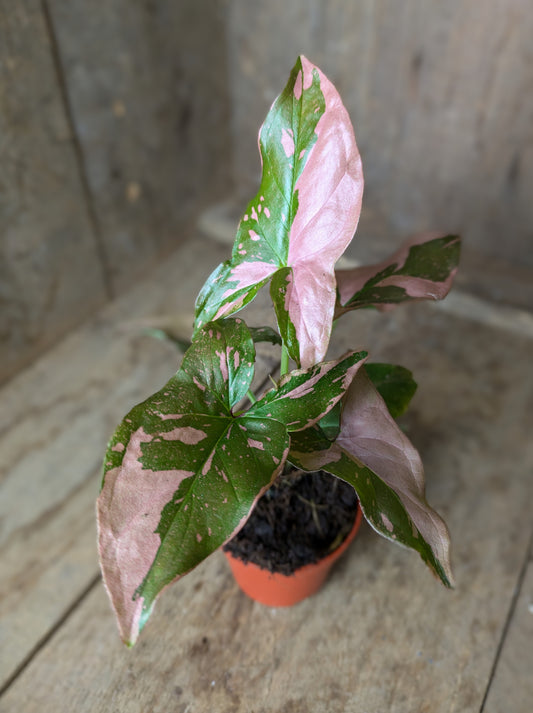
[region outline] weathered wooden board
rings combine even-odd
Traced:
[[[101,462],[108,438],[127,410],[157,389],[171,376],[180,359],[173,347],[140,335],[140,325],[162,316],[174,315],[175,320],[191,325],[194,299],[210,269],[227,256],[225,248],[198,240],[175,254],[147,285],[142,284],[109,307],[85,327],[71,334],[63,343],[9,383],[0,393],[0,594],[0,688],[87,587],[97,573],[94,515],[94,502],[99,489]],[[266,349],[262,350],[256,384],[264,379],[273,362]]]
[[[400,3],[390,0],[335,0],[325,3],[301,1],[264,3],[261,7],[243,0],[231,0],[228,39],[232,97],[232,131],[236,140],[235,177],[241,192],[248,194],[260,171],[256,143],[257,130],[271,102],[283,86],[298,53],[303,52],[324,71],[337,86],[353,120],[365,170],[366,185],[361,226],[363,235],[369,225],[373,242],[353,244],[354,254],[363,259],[379,255],[390,238],[429,228],[463,233],[468,249],[532,269],[531,229],[533,208],[530,198],[533,187],[533,70],[532,53],[533,15],[530,4],[521,0],[496,0],[489,5],[473,0],[412,0]]]
[[[364,311],[339,323],[335,351],[348,347],[370,347],[374,359],[398,361],[412,368],[421,386],[403,425],[420,450],[426,466],[429,499],[449,523],[453,541],[457,589],[447,592],[431,577],[417,557],[380,539],[366,526],[319,595],[291,609],[269,609],[253,603],[238,592],[219,552],[164,594],[135,649],[127,651],[120,642],[102,586],[94,587],[11,685],[0,703],[7,710],[44,711],[203,711],[261,713],[284,711],[372,713],[413,711],[479,713],[512,603],[514,589],[527,556],[531,537],[530,506],[532,491],[533,444],[530,439],[533,387],[530,376],[531,337],[509,330],[503,331],[428,305],[417,305],[385,315]],[[176,263],[183,278],[194,270],[185,248]],[[510,685],[519,688],[523,671],[510,671]],[[105,405],[95,418],[111,419],[109,405]],[[205,245],[191,244],[192,254],[206,253]],[[157,278],[152,289],[159,295],[163,280]],[[115,319],[123,316],[129,304],[125,300]],[[144,369],[127,372],[144,380]],[[93,512],[88,493],[85,507]]]
[[[88,6],[83,0],[49,0],[50,13],[55,30],[74,122],[82,151],[91,196],[98,219],[112,283],[117,292],[126,288],[177,245],[194,219],[199,206],[227,188],[229,145],[227,138],[227,82],[222,17],[215,0],[198,4],[195,0],[134,3],[124,0],[100,0]]]
[[[308,0],[304,2],[287,2],[283,0],[272,0],[268,3],[251,3],[244,0],[231,0],[228,4],[227,29],[227,46],[229,81],[231,134],[233,141],[233,174],[235,190],[239,199],[247,201],[251,198],[259,183],[261,167],[257,144],[258,131],[271,104],[283,87],[299,53],[307,54],[317,64],[322,60],[321,43],[322,8],[323,4],[320,0]]]
[[[25,0],[15,3],[1,1],[0,6],[0,379],[1,383],[101,305],[107,297],[93,229],[89,218],[75,150],[54,63],[52,48],[41,4]]]
[[[522,584],[501,654],[489,692],[483,713],[507,713],[511,711],[530,711],[533,695],[533,560],[530,560]]]

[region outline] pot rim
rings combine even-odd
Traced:
[[[288,575],[278,572],[272,572],[252,562],[245,562],[229,552],[224,553],[239,587],[252,599],[268,606],[290,606],[314,594],[324,583],[334,562],[341,557],[356,536],[362,521],[362,511],[359,501],[355,520],[350,531],[344,540],[335,550],[316,562],[304,565]]]

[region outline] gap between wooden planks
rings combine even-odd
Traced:
[[[449,521],[455,546],[456,592],[446,592],[434,582],[417,557],[382,540],[365,528],[323,593],[291,611],[266,610],[245,600],[236,590],[220,556],[215,555],[176,586],[165,592],[137,647],[130,653],[121,646],[103,589],[95,586],[40,650],[3,697],[8,710],[24,704],[29,712],[47,705],[56,710],[162,710],[193,705],[197,711],[279,710],[290,705],[309,711],[392,710],[469,711],[479,713],[505,627],[529,541],[526,528],[533,450],[527,438],[531,427],[530,340],[475,322],[421,304],[385,316],[366,312],[338,324],[332,355],[350,347],[369,348],[374,359],[398,361],[412,368],[420,383],[419,393],[403,424],[422,454],[428,475],[429,499]]]

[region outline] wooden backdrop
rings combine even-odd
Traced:
[[[529,0],[328,0],[271,0],[267,3],[231,0],[228,37],[235,176],[243,199],[256,184],[259,170],[256,131],[275,96],[280,92],[299,52],[321,67],[338,88],[351,115],[362,156],[366,182],[361,229],[353,250],[356,257],[371,258],[391,251],[400,236],[428,228],[462,232],[466,241],[460,284],[491,298],[533,308],[533,3]]]
[[[201,205],[226,187],[228,141],[227,86],[223,16],[217,0],[160,0],[137,2],[126,0],[43,0],[0,0],[0,381],[8,377],[109,298],[126,289],[184,238]]]

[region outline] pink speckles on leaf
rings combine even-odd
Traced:
[[[167,432],[161,433],[161,438],[168,441],[175,440],[188,445],[194,445],[206,438],[207,434],[203,431],[189,426],[184,427],[178,427]]]
[[[381,513],[381,519],[387,530],[391,533],[393,532],[394,528],[392,523],[388,517],[385,513]]]
[[[215,452],[214,450],[213,450],[207,459],[204,464],[201,472],[203,476],[207,475],[211,469]]]
[[[270,218],[271,213],[268,207],[265,207],[264,209],[264,213],[267,218]]]
[[[300,71],[297,76],[295,81],[294,90],[294,96],[298,102],[301,98],[303,89],[303,81],[302,72]]]
[[[226,353],[222,351],[216,351],[215,353],[219,360],[219,364],[220,372],[224,381],[227,382],[229,377],[227,361],[226,360]]]
[[[250,239],[254,241],[258,241],[260,240],[260,236],[253,230],[248,230]]]
[[[250,438],[247,441],[247,443],[250,448],[254,448],[260,450],[264,450],[265,448],[264,443],[261,442]]]
[[[195,377],[193,377],[193,382],[200,391],[205,391],[206,389],[206,385],[202,383]]]
[[[282,131],[281,142],[286,156],[289,158],[293,156],[295,148],[294,143],[294,137],[292,129],[283,128]]]
[[[123,443],[118,443],[112,447],[111,450],[119,453],[124,451],[125,449],[125,447]]]

